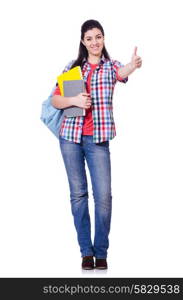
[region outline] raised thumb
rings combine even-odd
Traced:
[[[134,49],[134,55],[137,55],[137,45]]]

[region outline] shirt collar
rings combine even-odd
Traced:
[[[106,59],[104,55],[105,54],[103,54],[100,59],[100,60],[99,64],[104,63]],[[87,62],[87,59],[85,58],[83,58],[83,62]]]

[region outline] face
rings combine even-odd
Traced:
[[[84,40],[83,38],[82,42],[85,46],[88,51],[89,56],[90,55],[101,56],[102,50],[104,46],[104,36],[103,36],[101,31],[97,28],[93,28],[93,29],[87,31],[84,35]]]

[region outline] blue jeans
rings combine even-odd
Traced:
[[[65,139],[60,136],[59,139],[61,151],[66,171],[70,189],[70,194],[71,210],[74,218],[74,222],[77,233],[77,237],[81,253],[81,257],[93,255],[97,258],[107,258],[107,250],[109,246],[109,241],[108,237],[110,228],[112,204],[111,185],[111,167],[109,145],[109,141],[98,143],[93,143],[93,136],[83,135],[80,143],[76,143]],[[85,160],[86,160],[91,178],[92,188],[95,206],[95,231],[94,242],[92,245],[91,236],[91,227],[88,205],[88,189],[85,165]]]

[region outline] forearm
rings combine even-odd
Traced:
[[[129,76],[129,75],[135,71],[136,68],[131,62],[122,67],[118,69],[118,73],[120,77],[125,78]]]
[[[56,108],[59,109],[63,109],[68,107],[74,105],[74,98],[72,97],[66,97],[58,95],[54,95],[51,100],[52,105]]]

